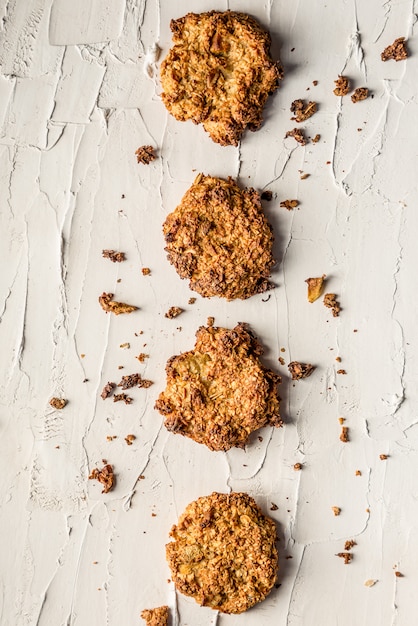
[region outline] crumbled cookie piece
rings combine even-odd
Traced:
[[[312,143],[316,143],[320,141],[321,135],[319,134],[317,134],[311,139]]]
[[[134,373],[134,374],[122,376],[122,378],[118,386],[125,390],[135,387],[142,388],[149,388],[153,383],[152,381],[141,378],[143,377],[138,373]]]
[[[207,319],[207,325],[208,327],[212,327],[214,326],[215,318],[213,316],[209,316]]]
[[[133,442],[136,438],[136,436],[132,434],[128,434],[125,438],[127,445],[131,446]]]
[[[367,99],[369,95],[369,91],[368,89],[363,87],[358,87],[360,88],[355,89],[354,93],[351,95],[351,99],[353,103],[356,103],[363,100]]]
[[[324,301],[323,299],[324,306],[325,306],[332,309],[332,313],[334,317],[338,317],[341,310],[341,308],[339,303],[336,299],[336,294],[330,293],[324,295]]]
[[[136,358],[141,362],[144,362],[146,358],[149,358],[149,355],[144,353],[140,353]]]
[[[339,423],[342,424],[346,421],[345,418],[341,417],[337,418],[339,419]]]
[[[352,549],[353,547],[357,545],[357,543],[353,540],[347,540],[346,542],[345,540],[344,550],[348,551]]]
[[[306,180],[309,176],[310,178],[310,174],[308,173],[304,173],[300,170],[299,169],[300,175],[300,179],[302,180]]]
[[[283,357],[279,357],[278,360],[279,362],[282,366],[285,365],[285,361]]]
[[[130,349],[130,343],[128,342],[126,342],[122,344],[121,343],[119,347],[122,349]]]
[[[336,373],[340,375],[346,375],[347,373],[345,369],[338,369]]]
[[[261,194],[261,200],[264,200],[269,202],[272,200],[273,196],[273,195],[272,191],[268,190],[264,190]]]
[[[361,476],[362,474],[360,470],[356,470],[355,473],[356,476]]]
[[[106,463],[103,468],[100,470],[96,468],[92,470],[91,474],[89,475],[89,479],[94,479],[99,481],[103,486],[102,493],[108,493],[114,486],[115,482],[115,478],[112,465]]]
[[[305,280],[308,286],[308,290],[307,294],[308,300],[311,304],[315,301],[321,296],[326,275],[324,273],[321,277],[312,277]]]
[[[140,147],[134,152],[137,157],[137,162],[147,165],[148,164],[156,159],[153,146],[149,145],[145,145]]]
[[[169,319],[172,319],[180,315],[183,311],[184,310],[179,307],[173,306],[169,308],[169,310],[165,313],[165,317]]]
[[[210,496],[202,497],[189,504],[170,533],[173,541],[166,545],[166,557],[171,570],[172,579],[178,591],[193,598],[202,606],[207,606],[224,613],[240,614],[265,599],[274,586],[278,568],[278,552],[275,544],[277,539],[275,523],[272,519],[264,515],[253,499],[247,493],[232,493],[228,494],[214,493]]]
[[[128,314],[138,309],[138,307],[126,304],[121,302],[117,302],[112,300],[114,293],[107,293],[103,292],[99,298],[99,302],[103,310],[107,312],[111,312],[116,315],[123,314],[127,313]]]
[[[141,271],[144,276],[150,275],[151,273],[151,272],[150,268],[147,267],[143,267]]]
[[[290,211],[297,207],[299,204],[298,200],[294,199],[291,200],[289,199],[281,202],[280,203],[280,207],[285,208]]]
[[[291,130],[286,132],[285,138],[289,137],[293,137],[297,142],[304,146],[307,142],[307,139],[304,134],[304,130],[300,128],[295,128]]]
[[[336,554],[336,556],[337,556],[344,559],[344,564],[350,564],[353,558],[353,554],[349,552],[341,552]]]
[[[118,262],[118,263],[122,262],[126,260],[125,253],[123,252],[118,252],[114,250],[103,250],[102,253],[103,258],[106,258],[110,260],[115,263]]]
[[[396,570],[395,572],[395,576],[398,577],[404,577],[404,576],[400,571]]]
[[[350,87],[348,78],[344,76],[340,75],[339,75],[337,80],[335,81],[334,81],[336,86],[333,92],[336,96],[344,96],[348,94],[350,90]]]
[[[341,432],[340,437],[339,437],[341,441],[345,443],[349,442],[349,428],[345,426],[343,426]]]
[[[317,110],[317,103],[309,101],[306,105],[303,99],[298,99],[293,101],[290,108],[291,112],[294,113],[294,117],[291,118],[292,121],[296,121],[300,123],[310,118]]]
[[[115,394],[113,397],[113,401],[116,402],[122,401],[126,404],[128,405],[132,403],[133,402],[133,398],[128,396],[128,395],[123,393],[121,394]]]
[[[386,61],[391,59],[397,61],[405,60],[408,56],[408,51],[406,46],[406,42],[404,37],[396,38],[392,45],[387,46],[381,54],[381,60],[385,62]]]
[[[298,361],[293,361],[288,364],[288,368],[291,375],[292,380],[297,380],[309,377],[315,369],[315,366],[306,363],[296,362]]]
[[[274,503],[272,501],[270,509],[271,511],[275,511],[278,510],[279,507]]]
[[[196,349],[170,358],[166,366],[167,384],[165,391],[160,394],[155,407],[165,418],[165,426],[169,431],[187,436],[199,443],[205,444],[212,450],[227,450],[234,446],[243,448],[252,432],[264,426],[281,426],[277,388],[281,377],[263,366],[259,359],[263,349],[245,324],[238,324],[233,330],[214,327],[200,327],[196,334]]]
[[[54,397],[50,399],[49,404],[54,408],[58,410],[59,410],[63,409],[67,404],[69,400],[61,398],[55,397]]]
[[[196,298],[195,297],[191,297],[190,299],[189,297],[188,303],[189,305],[193,305],[196,301]]]
[[[301,471],[303,466],[301,463],[296,463],[293,465],[293,469],[296,471]]]
[[[112,382],[108,382],[104,387],[101,393],[101,396],[103,400],[108,398],[108,397],[112,395],[114,388],[115,390],[116,384]]]
[[[230,300],[238,298],[244,299],[274,287],[268,280],[274,261],[272,254],[273,242],[272,229],[264,214],[258,192],[251,188],[241,189],[232,178],[224,179],[199,174],[175,211],[168,215],[163,227],[168,259],[181,277],[190,280],[190,288],[205,297],[218,296]]]
[[[281,65],[270,58],[270,36],[253,17],[240,12],[230,11],[223,12],[211,11],[198,14],[190,13],[170,23],[174,45],[161,65],[162,100],[169,111],[177,120],[184,121],[190,119],[197,124],[202,123],[212,140],[222,145],[237,145],[245,129],[256,131],[261,125],[263,108],[268,96],[276,90],[283,75]]]
[[[379,456],[380,460],[386,460],[388,459],[388,455],[384,454],[380,454]]]
[[[169,610],[168,606],[162,606],[156,608],[150,609],[146,609],[141,612],[141,618],[146,621],[146,626],[168,626],[169,620]]]
[[[334,516],[339,516],[341,512],[341,508],[336,506],[333,506],[331,507],[334,514]]]

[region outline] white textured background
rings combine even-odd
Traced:
[[[415,1],[375,0],[268,0],[176,0],[0,0],[0,263],[0,460],[0,622],[2,626],[126,626],[140,623],[140,610],[167,603],[177,612],[173,625],[386,626],[415,624],[418,607],[416,554],[418,549],[417,426],[417,249],[418,55]],[[213,8],[251,12],[273,33],[273,57],[281,56],[287,74],[281,88],[269,101],[261,131],[246,134],[238,148],[217,146],[199,127],[171,119],[161,102],[156,45],[166,54],[171,42],[169,19]],[[284,429],[264,429],[246,450],[215,454],[187,439],[167,433],[152,405],[164,385],[166,358],[194,346],[194,332],[212,314],[218,326],[249,322],[266,347],[265,362],[282,373]],[[165,259],[161,224],[199,172],[239,178],[241,184],[274,191],[274,200],[264,206],[276,233],[275,289],[266,303],[261,295],[239,303],[198,299],[192,307],[186,303],[192,294]],[[249,491],[267,513],[274,501],[280,536],[280,585],[263,604],[240,616],[219,615],[174,592],[163,552],[170,528],[187,503],[201,495],[232,489]],[[99,398],[105,382],[136,371],[156,382],[150,389],[133,390],[134,402],[130,407]],[[308,136],[321,135],[320,142],[302,147],[283,135],[295,126],[288,107],[296,97],[317,100],[319,111],[303,125]],[[321,302],[307,303],[305,278],[328,275],[327,291],[336,291],[343,310],[335,320]],[[334,81],[342,71],[358,86],[367,86],[374,97],[357,104],[333,96]],[[102,290],[141,308],[130,316],[106,316],[96,301]],[[104,458],[114,465],[118,484],[107,496],[87,475]],[[281,356],[318,365],[311,378],[292,384],[277,360]],[[381,63],[380,52],[399,36],[408,37],[408,61]],[[154,144],[159,158],[148,166],[136,164],[135,149],[144,144]],[[115,265],[100,257],[103,247],[126,251],[128,261]],[[335,556],[349,538],[357,541],[350,566]],[[64,411],[54,411],[47,402],[54,394],[70,400]],[[298,198],[301,208],[289,213],[278,204],[288,198]],[[345,417],[352,441],[341,443],[339,417]],[[174,321],[163,316],[172,304],[187,310]],[[130,448],[123,439],[129,432],[138,437]],[[141,351],[151,355],[142,365],[135,358]],[[150,266],[152,276],[142,276],[141,267]],[[293,463],[303,462],[303,472],[294,472]],[[330,507],[341,506],[341,515],[335,518]],[[363,584],[370,578],[379,581],[370,589]],[[301,181],[299,169],[311,176]],[[335,375],[341,366],[348,375]]]

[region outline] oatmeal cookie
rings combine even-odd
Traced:
[[[170,431],[187,436],[213,450],[227,450],[233,447],[244,447],[251,433],[265,425],[281,426],[277,388],[281,378],[262,365],[258,357],[262,354],[262,348],[245,324],[239,324],[232,330],[214,327],[200,327],[196,334],[196,349],[170,358],[166,366],[167,384],[165,391],[160,394],[155,407],[165,418],[165,426]]]
[[[179,121],[191,120],[197,124],[201,123],[214,141],[222,145],[237,145],[245,129],[258,130],[262,121],[262,111],[268,96],[278,88],[283,72],[280,63],[272,60],[270,54],[271,37],[255,19],[244,13],[229,11],[223,12],[212,11],[199,14],[191,13],[170,22],[174,44],[161,66],[162,99],[169,112]]]
[[[275,543],[277,539],[275,525],[272,519],[264,515],[254,500],[246,493],[221,494],[216,492],[208,496],[199,498],[188,505],[179,519],[178,524],[172,527],[170,535],[174,540],[166,545],[166,555],[176,587],[181,593],[193,597],[199,604],[226,613],[242,613],[264,599],[270,592],[275,582],[278,568],[278,553]]]
[[[224,179],[199,174],[177,208],[167,216],[163,228],[166,244],[167,257],[181,278],[187,278],[191,289],[206,297],[217,296],[230,300],[238,298],[245,299],[255,294],[264,292],[274,287],[268,280],[271,268],[275,262],[272,255],[273,239],[272,229],[263,212],[259,194],[252,188],[241,189],[232,178]]]

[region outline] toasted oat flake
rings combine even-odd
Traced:
[[[112,300],[114,293],[107,293],[103,292],[99,298],[99,302],[104,311],[113,313],[116,315],[123,314],[127,313],[128,314],[138,309],[138,307],[115,301]]]
[[[149,145],[145,145],[140,147],[134,152],[137,157],[137,162],[146,165],[156,159],[153,146]]]
[[[308,119],[316,112],[317,108],[317,103],[311,101],[306,104],[303,99],[298,99],[293,101],[290,108],[291,112],[294,113],[294,117],[291,118],[292,121],[296,121],[300,123]]]
[[[364,585],[367,587],[371,587],[375,585],[378,581],[378,579],[369,579],[365,581]]]
[[[54,408],[58,410],[62,409],[68,404],[68,400],[62,398],[54,397],[50,399],[49,404]]]
[[[146,626],[168,626],[169,620],[169,606],[162,606],[157,608],[149,609],[144,609],[141,613],[141,618],[146,621]]]
[[[408,56],[408,51],[406,45],[405,37],[401,37],[396,39],[391,45],[387,46],[381,54],[381,61],[393,60],[398,61],[405,60]]]
[[[324,273],[321,277],[312,277],[305,280],[308,286],[308,300],[311,304],[321,296],[326,275]]]
[[[108,493],[114,487],[115,479],[113,468],[111,464],[105,464],[103,468],[99,470],[100,469],[94,468],[89,476],[89,479],[94,479],[99,481],[103,486],[102,493]]]

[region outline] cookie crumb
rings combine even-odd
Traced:
[[[348,540],[345,542],[344,549],[344,550],[348,551],[352,549],[353,547],[357,545],[357,543],[353,540]]]
[[[323,302],[326,307],[332,309],[332,313],[334,317],[338,317],[341,310],[341,308],[339,303],[336,299],[336,294],[330,293],[326,294],[325,294]]]
[[[106,258],[110,260],[115,263],[118,262],[118,263],[122,262],[126,260],[125,254],[124,252],[120,252],[113,250],[102,250],[102,254],[103,258]]]
[[[298,361],[293,361],[288,364],[288,368],[291,375],[292,380],[297,380],[309,377],[315,369],[315,366],[306,363],[296,362]]]
[[[337,80],[334,81],[334,82],[336,86],[333,92],[336,96],[343,96],[347,95],[350,89],[349,81],[347,77],[340,75],[339,75]]]
[[[122,349],[130,349],[130,343],[128,342],[126,342],[122,344],[121,343],[119,347]]]
[[[68,404],[68,400],[62,398],[54,397],[50,399],[49,404],[54,408],[58,410],[62,409]]]
[[[270,509],[271,511],[275,511],[278,510],[279,507],[275,504],[276,503],[271,502],[271,506]]]
[[[99,302],[102,308],[106,313],[111,312],[116,315],[123,314],[128,314],[138,309],[138,307],[130,305],[125,303],[113,301],[112,299],[114,295],[113,293],[109,293],[103,292],[99,298]]]
[[[101,396],[103,400],[107,399],[113,392],[113,391],[116,386],[116,384],[112,382],[108,382],[104,387],[101,393]]]
[[[400,571],[396,570],[395,572],[395,576],[398,577],[404,577],[404,576]]]
[[[137,162],[147,165],[148,164],[156,159],[153,146],[149,145],[145,145],[140,147],[134,152],[137,157]]]
[[[146,358],[149,358],[149,355],[145,353],[141,353],[135,358],[138,359],[141,363],[145,361]]]
[[[145,276],[150,275],[151,273],[151,271],[149,267],[143,267],[141,270],[142,274]]]
[[[342,424],[346,421],[345,418],[341,417],[339,419],[339,423]]]
[[[308,286],[308,293],[307,297],[309,302],[312,303],[318,299],[322,295],[323,286],[326,276],[324,273],[321,277],[312,277],[305,280]]]
[[[396,39],[391,45],[387,46],[381,54],[381,60],[385,62],[386,61],[391,59],[397,61],[405,60],[408,56],[408,51],[406,45],[405,37],[401,37]]]
[[[273,194],[271,190],[266,190],[261,193],[261,199],[269,202],[272,200],[273,196]]]
[[[293,114],[294,112],[294,117],[291,118],[292,121],[296,121],[300,123],[310,118],[317,110],[317,103],[310,101],[306,105],[302,99],[297,99],[292,102],[290,109]]]
[[[300,171],[299,170],[300,174],[300,179],[303,180],[307,179],[310,175],[309,173],[303,173]]]
[[[345,369],[338,369],[336,373],[340,375],[346,375],[347,373]]]
[[[317,134],[310,140],[314,143],[320,142],[319,141],[321,137],[321,135],[320,134]]]
[[[346,443],[350,441],[349,436],[349,428],[345,426],[343,426],[341,432],[340,437],[339,437],[342,442]]]
[[[302,464],[298,462],[293,465],[293,469],[296,471],[301,471],[303,466],[302,465]]]
[[[360,470],[356,470],[355,472],[355,476],[361,476],[362,474]]]
[[[336,556],[337,556],[344,559],[344,564],[350,564],[352,560],[353,556],[353,554],[349,552],[341,552],[336,554]]]
[[[339,516],[341,512],[341,508],[336,506],[333,506],[331,507],[334,514],[334,516]]]
[[[290,200],[289,198],[288,200],[281,201],[280,203],[280,207],[285,208],[289,211],[294,209],[295,208],[299,205],[299,201],[295,199]]]
[[[121,394],[115,394],[113,397],[113,401],[116,402],[122,401],[126,404],[128,405],[132,403],[133,402],[133,398],[128,396],[128,395],[123,393]]]
[[[279,357],[278,360],[281,365],[285,365],[285,361],[283,357]]]
[[[182,313],[183,311],[184,310],[179,307],[173,306],[165,313],[165,317],[169,319],[172,319],[176,317]]]
[[[128,434],[125,438],[127,445],[131,446],[133,442],[136,438],[136,436],[132,434]]]
[[[189,305],[193,305],[196,301],[196,298],[195,297],[191,297],[190,299],[189,297],[188,303]]]
[[[213,327],[215,320],[216,319],[212,316],[209,316],[207,319],[207,326],[209,327]]]
[[[354,93],[351,95],[351,99],[353,103],[356,103],[363,100],[367,99],[369,95],[369,91],[368,89],[363,87],[358,87],[360,88],[355,89]]]
[[[336,361],[340,363],[342,361],[341,357],[337,356],[335,359]]]
[[[100,470],[95,467],[89,476],[89,479],[94,479],[99,481],[103,486],[102,493],[107,493],[114,488],[115,479],[112,465],[106,463],[103,468]]]
[[[129,389],[133,387],[144,388],[149,388],[153,383],[152,381],[141,378],[143,377],[138,373],[134,373],[134,374],[122,376],[122,378],[118,386],[125,390]]]
[[[379,456],[380,460],[386,460],[388,459],[388,455],[384,454],[380,454]]]
[[[298,143],[304,146],[306,145],[307,141],[307,140],[304,134],[304,130],[300,128],[295,128],[291,130],[286,132],[285,138],[289,137],[293,137]]]
[[[378,581],[377,579],[369,579],[365,581],[364,585],[367,587],[371,587],[375,585]]]

